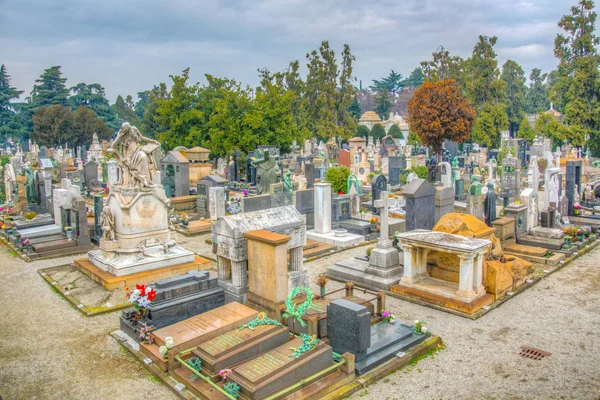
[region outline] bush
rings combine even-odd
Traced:
[[[359,125],[358,127],[356,136],[361,137],[365,139],[367,139],[370,134],[370,130],[366,126],[362,125]]]
[[[381,139],[387,135],[383,126],[379,124],[375,124],[372,129],[371,131],[371,135],[372,135],[374,140],[378,139],[382,140]]]
[[[372,251],[375,248],[373,247],[369,247],[366,249],[366,253],[367,257],[370,257],[370,255]]]
[[[26,220],[31,220],[35,218],[37,214],[35,212],[31,211],[29,212],[25,212],[23,215]]]
[[[396,139],[404,139],[404,136],[399,126],[395,124],[391,126],[388,132],[388,136],[389,135]]]
[[[338,167],[331,167],[326,171],[325,176],[325,181],[332,185],[332,190],[336,193],[342,192],[346,194],[347,188],[347,181],[350,174],[350,170],[344,166]]]
[[[415,165],[417,166],[413,166],[410,170],[411,172],[415,172],[419,178],[423,179],[427,179],[428,177],[428,170],[427,166],[421,166]]]

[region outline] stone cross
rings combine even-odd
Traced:
[[[391,247],[391,242],[389,239],[389,232],[388,215],[389,209],[392,204],[389,198],[389,191],[382,191],[380,199],[374,201],[374,207],[380,209],[380,238],[377,245],[378,248],[387,248]]]

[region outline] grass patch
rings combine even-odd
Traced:
[[[424,359],[426,358],[430,358],[435,359],[435,354],[440,351],[444,350],[446,347],[443,341],[440,341],[437,346],[429,350],[423,354],[412,359],[407,365],[407,370],[412,371],[412,367],[416,366],[416,365],[419,361]],[[420,372],[421,372],[419,368],[418,370]]]

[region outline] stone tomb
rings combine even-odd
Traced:
[[[240,386],[240,395],[247,399],[262,399],[278,392],[333,365],[332,348],[320,340],[315,347],[303,353],[297,358],[293,357],[294,350],[303,345],[303,339],[298,337],[281,346],[234,368],[232,374],[228,375],[228,380],[235,382]]]
[[[189,166],[190,162],[178,151],[169,151],[160,161],[162,177],[162,183],[168,198],[174,197],[187,196],[190,194],[190,175]]]
[[[140,343],[140,352],[153,360],[157,366],[164,370],[177,368],[179,363],[175,360],[175,356],[181,352],[203,343],[222,334],[249,322],[259,316],[257,311],[238,303],[232,302],[166,327],[153,331],[155,342],[151,345],[144,343]],[[165,337],[173,338],[175,345],[169,352],[168,360],[161,356],[158,349],[165,344]]]
[[[248,297],[248,239],[243,235],[247,232],[258,230],[264,230],[291,237],[286,246],[290,256],[289,284],[293,287],[296,278],[303,282],[306,271],[302,268],[303,256],[303,247],[306,243],[305,221],[303,217],[293,205],[248,213],[226,216],[215,222],[212,227],[213,252],[217,257],[217,264],[219,283],[225,290],[225,302],[234,301],[245,303]]]
[[[492,296],[487,294],[483,284],[483,259],[491,246],[492,242],[486,239],[469,238],[449,233],[420,230],[398,234],[399,246],[404,250],[404,274],[399,284],[392,287],[391,291],[396,293],[430,302],[469,313],[474,312],[493,301]],[[455,283],[430,277],[427,267],[428,254],[433,251],[458,255],[460,261],[459,283]]]
[[[355,354],[355,369],[357,374],[361,375],[395,357],[401,352],[405,352],[410,348],[422,342],[428,336],[413,332],[411,328],[398,322],[391,324],[383,321],[374,325],[370,324],[370,314],[365,306],[342,299],[337,299],[328,304],[327,311],[327,320],[329,343],[333,350],[340,354],[347,352]]]
[[[202,362],[202,373],[215,381],[220,380],[219,372],[224,369],[231,368],[241,362],[245,361],[272,350],[289,342],[289,334],[288,329],[280,324],[266,324],[254,326],[251,330],[249,327],[241,326],[207,341],[199,345],[196,349],[192,351],[193,356],[199,357]],[[259,319],[263,318],[263,314],[256,318]]]
[[[185,274],[159,281],[152,285],[156,292],[156,298],[148,308],[149,314],[145,321],[147,325],[157,329],[170,325],[224,305],[224,292],[218,285],[216,276],[212,276],[206,271],[191,271]],[[130,322],[129,317],[133,309],[123,311],[120,321],[121,330],[137,341],[139,341],[139,326]]]

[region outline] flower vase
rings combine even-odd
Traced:
[[[67,238],[69,241],[73,239],[73,231],[71,230],[67,230],[66,233]]]
[[[375,224],[371,224],[370,227],[371,232],[376,232],[377,230],[377,225]]]
[[[582,241],[583,239],[583,235],[577,235],[577,237],[578,241]]]
[[[320,298],[323,299],[325,298],[326,289],[323,285],[321,288],[320,286]]]
[[[189,224],[189,220],[182,220],[182,224],[185,226],[188,226]]]

